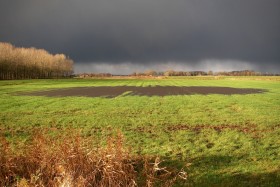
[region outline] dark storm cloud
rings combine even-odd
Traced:
[[[101,63],[110,65],[128,63],[134,66],[152,67],[157,64],[173,63],[188,67],[203,67],[198,64],[214,61],[216,65],[225,65],[229,62],[243,64],[249,63],[256,69],[270,70],[280,69],[280,34],[280,0],[274,0],[172,0],[58,0],[12,0],[8,1],[0,0],[0,19],[1,23],[0,40],[20,46],[44,48],[54,53],[65,53],[75,60],[78,65],[80,61],[94,66]]]

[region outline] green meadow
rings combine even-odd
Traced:
[[[172,77],[164,79],[78,79],[26,80],[0,81],[0,131],[11,143],[18,142],[25,142],[35,129],[47,129],[62,133],[67,129],[77,129],[86,137],[100,140],[105,143],[108,137],[121,131],[125,140],[125,144],[133,154],[152,156],[159,156],[165,161],[161,164],[178,168],[184,167],[189,176],[186,182],[176,184],[180,186],[280,186],[280,79],[276,77],[222,77],[218,78],[212,77]],[[122,95],[114,98],[96,97],[63,97],[23,96],[18,93],[61,88],[100,86],[157,86],[209,86],[266,89],[265,93],[241,95],[222,95],[216,94],[202,95],[196,94],[192,95],[156,96],[142,96]]]

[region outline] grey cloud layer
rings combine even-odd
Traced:
[[[274,0],[187,0],[78,0],[14,0],[8,1],[0,0],[0,19],[1,23],[0,40],[10,42],[16,45],[44,48],[52,52],[60,52],[65,53],[78,62],[96,63],[101,62],[119,63],[128,62],[135,64],[149,65],[156,62],[185,62],[189,65],[193,65],[206,59],[214,59],[223,60],[247,61],[258,67],[264,67],[268,66],[279,67],[280,57],[280,0]]]

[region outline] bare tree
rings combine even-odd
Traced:
[[[59,54],[53,55],[42,49],[28,48],[17,48],[12,45],[8,43],[0,43],[0,79],[19,79],[42,78],[51,78],[68,77],[73,74],[73,61],[67,57],[63,54]]]

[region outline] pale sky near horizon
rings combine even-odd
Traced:
[[[0,42],[8,42],[19,47],[33,47],[46,49],[52,53],[64,53],[75,61],[75,72],[108,72],[118,74],[129,73],[135,71],[144,71],[148,69],[163,70],[171,69],[178,70],[214,70],[212,71],[251,69],[264,72],[280,72],[280,0],[172,0],[51,0],[0,0]]]

